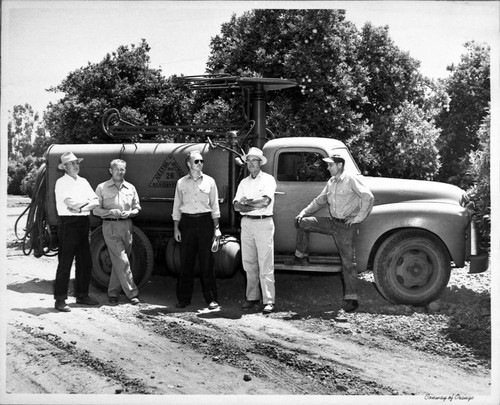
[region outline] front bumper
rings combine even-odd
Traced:
[[[470,262],[469,273],[472,274],[480,273],[484,272],[488,269],[489,265],[489,259],[488,254],[484,253],[483,254],[473,255],[470,256]]]

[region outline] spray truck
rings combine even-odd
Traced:
[[[275,137],[266,127],[266,94],[270,91],[280,91],[296,85],[293,80],[265,78],[246,78],[230,76],[194,76],[185,78],[194,89],[239,88],[247,99],[248,121],[246,129],[220,131],[207,127],[190,132],[185,128],[136,126],[122,120],[118,110],[110,109],[102,116],[103,129],[115,142],[107,144],[51,145],[46,154],[46,162],[37,182],[31,215],[36,231],[27,231],[40,240],[38,251],[53,251],[57,246],[56,236],[57,216],[54,192],[55,181],[64,173],[57,169],[62,153],[70,151],[85,159],[79,174],[87,179],[94,188],[109,177],[108,164],[117,157],[127,162],[127,180],[134,184],[141,199],[142,211],[134,220],[134,239],[131,262],[134,278],[140,289],[149,281],[155,264],[161,263],[167,273],[177,275],[180,269],[180,248],[173,238],[172,208],[176,181],[188,172],[183,160],[187,151],[200,150],[204,160],[204,171],[216,180],[220,200],[222,237],[218,251],[214,253],[215,270],[218,277],[231,277],[242,268],[239,238],[240,215],[234,211],[232,203],[239,181],[247,174],[240,158],[251,145],[261,148],[268,162],[261,169],[274,176],[277,183],[274,208],[275,236],[275,270],[323,272],[341,272],[341,264],[339,255],[332,237],[312,233],[310,241],[310,262],[307,266],[285,265],[295,252],[295,237],[294,218],[324,187],[328,174],[321,159],[335,153],[345,157],[345,169],[362,176],[346,144],[336,139],[315,137]],[[477,252],[474,208],[466,193],[456,186],[437,182],[365,176],[365,182],[375,196],[373,211],[360,227],[356,246],[357,272],[372,271],[378,290],[391,303],[422,305],[435,300],[447,286],[453,265],[459,268],[470,262],[469,273],[484,272],[488,267],[488,256]],[[106,290],[111,270],[111,264],[101,230],[101,219],[92,215],[90,240],[93,260],[92,284]],[[169,133],[168,143],[158,139]],[[204,141],[187,143],[188,138]],[[315,214],[329,216],[326,210]]]

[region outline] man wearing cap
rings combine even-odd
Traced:
[[[266,315],[274,310],[275,300],[274,255],[274,226],[273,217],[274,196],[276,188],[276,182],[273,176],[261,171],[261,165],[266,164],[267,160],[260,149],[253,147],[243,157],[250,174],[240,182],[233,202],[235,210],[242,214],[241,225],[241,243],[243,267],[246,273],[247,282],[246,293],[246,300],[243,304],[243,309],[250,309],[259,304],[261,297],[264,305],[263,311]]]
[[[328,181],[321,193],[305,208],[295,217],[295,225],[297,229],[297,235],[296,250],[294,259],[286,264],[307,265],[308,261],[308,245],[310,232],[317,232],[333,236],[342,261],[342,276],[344,284],[344,301],[343,309],[347,312],[355,311],[358,306],[358,299],[356,287],[357,281],[357,274],[354,247],[359,225],[372,211],[374,196],[363,182],[361,175],[352,175],[344,171],[345,159],[339,155],[334,155],[323,159],[328,165],[328,169],[332,177]],[[315,217],[310,215],[320,210],[324,205],[328,205],[330,217]]]
[[[84,158],[78,158],[71,152],[66,152],[61,157],[61,162],[58,166],[59,170],[64,170],[65,174],[56,181],[55,188],[56,207],[58,215],[58,264],[54,286],[55,309],[62,312],[70,312],[70,307],[66,304],[71,268],[75,258],[75,280],[74,291],[77,304],[88,305],[95,305],[99,303],[88,295],[89,291],[90,277],[92,269],[92,263],[89,242],[89,212],[98,205],[98,199],[87,180],[79,176],[80,163]]]
[[[217,187],[214,179],[202,172],[204,161],[200,151],[191,151],[186,154],[185,163],[189,171],[187,175],[178,180],[176,186],[172,216],[174,224],[174,239],[180,243],[181,269],[177,285],[177,308],[183,308],[191,304],[194,285],[194,271],[196,256],[199,262],[203,294],[209,310],[219,309],[214,263],[211,248],[213,239],[222,236],[219,227],[220,212]]]
[[[110,162],[109,171],[111,175],[110,179],[98,185],[95,192],[100,204],[92,212],[103,219],[102,228],[103,237],[106,243],[112,264],[112,268],[108,288],[109,303],[114,305],[118,303],[120,294],[122,290],[133,305],[139,304],[138,289],[133,279],[129,258],[131,252],[133,239],[133,223],[131,218],[137,216],[141,208],[138,194],[135,187],[125,180],[126,168],[126,162],[120,159],[115,159]]]

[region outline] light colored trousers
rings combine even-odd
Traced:
[[[275,303],[274,251],[274,235],[275,227],[272,217],[261,219],[251,219],[243,216],[241,220],[241,246],[243,267],[246,273],[247,279],[246,298],[251,301],[260,300],[262,289],[263,304]]]
[[[130,266],[129,257],[132,247],[133,235],[132,237],[133,223],[131,220],[125,220],[121,221],[103,221],[102,226],[102,231],[108,250],[112,265],[112,269],[108,289],[108,297],[118,297],[122,289],[129,300],[138,296],[138,289],[133,279],[133,275]]]

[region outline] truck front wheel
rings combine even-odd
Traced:
[[[397,304],[422,305],[435,300],[446,287],[449,281],[451,268],[449,253],[441,241],[433,235],[427,232],[418,230],[405,230],[397,232],[384,241],[378,250],[374,260],[374,266],[373,270],[375,282],[382,295],[391,302]]]
[[[152,273],[154,262],[154,255],[152,246],[149,240],[142,230],[134,226],[133,229],[133,238],[132,251],[129,258],[134,280],[139,289],[145,285]],[[98,227],[90,234],[90,247],[93,265],[91,280],[92,285],[101,290],[106,291],[108,286],[112,268],[110,256],[102,234],[102,227]]]

